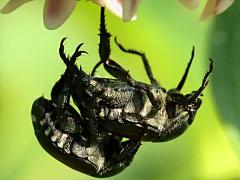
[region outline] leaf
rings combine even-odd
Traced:
[[[232,7],[228,11],[216,18],[210,35],[209,42],[210,47],[209,48],[210,54],[209,56],[214,59],[215,66],[211,82],[212,86],[212,90],[213,96],[217,106],[219,112],[222,117],[223,121],[228,133],[230,139],[234,144],[236,148],[240,149],[240,83],[240,22],[238,19],[240,16],[239,12],[240,8],[240,2],[236,1]]]

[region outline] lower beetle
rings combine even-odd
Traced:
[[[112,135],[109,133],[104,133],[104,137],[100,140],[98,135],[92,133],[89,119],[83,119],[81,115],[70,105],[65,105],[64,110],[61,110],[62,107],[58,107],[56,103],[52,100],[48,100],[43,97],[40,97],[34,101],[31,112],[32,116],[32,120],[36,136],[39,142],[44,149],[55,158],[71,168],[95,177],[107,177],[115,175],[125,169],[131,162],[140,145],[139,141],[130,140],[122,141],[121,137]],[[61,96],[59,96],[60,100]]]

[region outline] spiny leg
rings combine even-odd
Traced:
[[[80,48],[83,44],[78,45],[78,46],[73,54],[70,58],[65,55],[64,50],[64,41],[67,39],[65,38],[64,37],[61,41],[59,49],[59,52],[60,56],[65,64],[66,64],[67,68],[65,72],[61,77],[56,83],[52,89],[51,93],[51,97],[54,102],[56,103],[57,107],[60,112],[64,111],[67,104],[68,105],[69,103],[72,85],[74,81],[74,73],[79,70],[77,68],[75,65],[75,60],[76,62],[77,57],[81,56],[82,53],[88,53],[85,51],[81,51],[79,50]]]
[[[188,63],[187,67],[182,78],[177,87],[176,90],[180,92],[185,82],[191,66],[194,56],[195,48],[193,45],[193,47],[190,60]]]
[[[208,83],[209,82],[208,77],[211,73],[213,69],[213,60],[211,59],[209,59],[210,63],[209,65],[209,69],[205,75],[203,79],[202,83],[199,89],[193,93],[193,96],[192,94],[188,100],[188,103],[194,102],[201,94],[203,90],[204,90]]]
[[[59,50],[59,54],[61,58],[63,61],[67,66],[71,64],[72,65],[74,65],[76,61],[77,58],[83,54],[83,53],[88,54],[86,51],[81,51],[79,50],[83,44],[84,43],[79,44],[75,50],[75,51],[71,57],[70,58],[66,56],[65,52],[64,43],[67,38],[65,37],[61,40]]]
[[[117,44],[121,51],[122,50],[124,52],[137,55],[140,56],[144,65],[144,67],[148,76],[148,77],[150,80],[151,84],[156,85],[158,85],[158,83],[154,77],[150,66],[148,62],[148,60],[145,54],[146,53],[143,53],[133,49],[127,49],[121,44],[117,41],[117,37],[114,38],[116,44]]]
[[[102,64],[106,62],[109,58],[111,50],[110,47],[110,40],[111,34],[108,32],[107,31],[105,21],[105,8],[103,7],[101,7],[100,18],[100,32],[99,37],[100,35],[99,52],[100,60],[95,66],[92,71],[91,75],[94,76],[95,73],[97,68]]]
[[[67,74],[65,71],[64,75],[62,75],[60,79],[56,82],[52,89],[51,94],[51,98],[57,105],[59,101],[59,98],[61,95],[63,91],[65,83],[66,83],[67,79]],[[67,57],[64,51],[65,51],[64,44],[64,43],[67,38],[65,37],[61,40],[59,50],[59,54],[65,65],[68,66],[69,62],[69,57]],[[66,99],[68,99],[67,97]]]
[[[94,66],[94,67],[91,73],[91,76],[95,76],[96,71],[99,66],[104,62],[100,61]]]
[[[127,81],[127,79],[132,79],[127,70],[126,70],[117,63],[109,58],[111,50],[110,47],[110,40],[111,34],[108,32],[107,31],[105,21],[105,11],[104,7],[101,7],[100,27],[100,37],[99,50],[100,60],[94,67],[91,74],[93,77],[98,67],[102,64],[104,65],[104,67],[107,71],[109,73],[116,78],[123,81]]]
[[[68,64],[69,59],[66,55],[64,51],[65,47],[64,49],[64,43],[67,38],[65,37],[61,40],[59,50],[59,54],[61,58],[66,65]]]

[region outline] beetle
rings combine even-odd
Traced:
[[[48,153],[61,162],[74,169],[89,175],[96,177],[108,177],[117,174],[125,169],[132,161],[140,145],[140,141],[129,140],[123,141],[122,137],[110,134],[106,132],[102,132],[98,134],[94,133],[94,127],[92,127],[89,118],[84,118],[70,105],[64,103],[64,99],[61,92],[65,91],[66,86],[58,90],[59,94],[55,93],[51,100],[48,100],[43,97],[38,98],[33,102],[31,113],[35,134],[40,144]],[[91,117],[92,120],[95,117]],[[58,106],[63,105],[65,106]]]
[[[115,37],[115,42],[122,51],[140,56],[143,62],[145,69],[150,80],[151,84],[142,83],[135,80],[130,76],[129,72],[122,67],[115,61],[110,58],[110,33],[106,31],[104,9],[102,7],[100,22],[100,37],[99,50],[100,60],[93,69],[91,75],[86,74],[81,68],[77,69],[74,62],[67,64],[67,57],[64,52],[64,38],[61,42],[59,51],[61,57],[69,70],[73,65],[75,69],[72,74],[68,74],[70,81],[68,82],[61,77],[59,81],[61,85],[66,84],[72,84],[69,93],[80,111],[88,112],[90,113],[84,113],[86,117],[94,110],[94,117],[92,124],[96,125],[96,129],[100,129],[122,137],[126,137],[130,139],[145,141],[160,142],[171,140],[179,136],[191,125],[202,102],[199,97],[202,93],[208,83],[208,77],[211,73],[213,69],[213,61],[210,59],[209,69],[204,77],[201,85],[197,90],[185,95],[181,94],[180,92],[185,82],[194,57],[194,48],[193,48],[190,60],[183,76],[177,87],[166,91],[166,89],[161,87],[154,77],[152,71],[145,54],[135,50],[124,48]],[[106,71],[112,75],[115,79],[94,77],[95,72],[102,63]]]

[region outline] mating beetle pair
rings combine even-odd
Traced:
[[[75,61],[82,54],[87,52],[80,50],[82,44],[79,45],[74,53],[70,58],[65,55],[64,50],[64,45],[65,37],[61,42],[59,50],[60,55],[67,68],[61,78],[53,87],[50,100],[40,97],[33,103],[32,110],[32,118],[36,136],[44,149],[57,159],[69,166],[84,173],[97,177],[104,177],[111,176],[118,173],[129,165],[138,149],[141,141],[147,141],[158,142],[167,141],[177,137],[183,133],[192,122],[198,109],[202,103],[199,97],[206,86],[208,82],[208,77],[213,68],[212,61],[199,89],[189,94],[185,95],[180,93],[188,74],[194,55],[194,50],[193,48],[192,55],[185,72],[180,82],[177,87],[168,91],[161,87],[153,76],[152,72],[144,53],[129,49],[125,49],[115,38],[115,42],[122,51],[140,56],[143,62],[146,71],[151,83],[150,85],[134,80],[126,70],[114,61],[110,59],[110,35],[107,31],[105,25],[104,8],[101,8],[100,29],[100,41],[99,48],[100,62],[96,64],[90,76],[75,65]],[[105,69],[116,79],[100,78],[94,76],[96,70],[102,63]],[[70,96],[79,109],[78,113],[70,104]],[[123,142],[123,137],[130,139]]]

